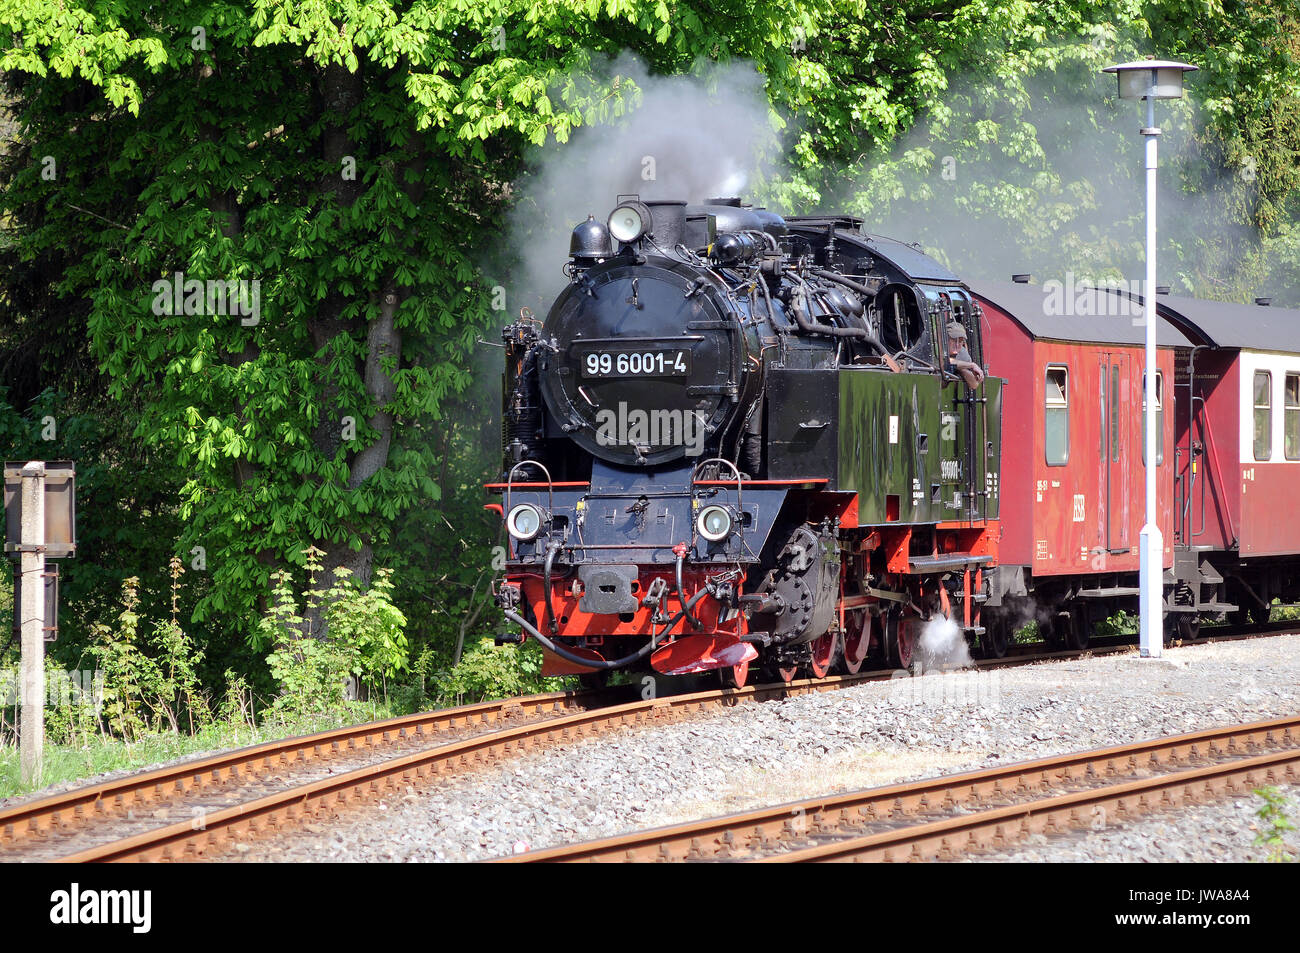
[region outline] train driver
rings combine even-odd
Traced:
[[[945,371],[959,374],[971,388],[976,388],[984,381],[985,374],[982,368],[972,360],[967,347],[967,332],[959,321],[952,319],[947,325],[947,360],[945,364]]]

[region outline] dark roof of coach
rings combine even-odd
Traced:
[[[1217,347],[1300,353],[1300,310],[1268,306],[1215,301],[1168,295],[1157,295],[1157,310],[1167,323],[1175,325],[1194,343]]]
[[[970,281],[969,286],[978,297],[995,305],[1027,330],[1033,338],[1074,342],[1137,345],[1145,344],[1145,326],[1133,322],[1143,316],[1142,303],[1108,290],[1064,286],[1057,291],[1045,285],[990,281]],[[1164,346],[1189,346],[1189,340],[1177,327],[1166,324],[1158,328],[1159,343]],[[1064,310],[1073,312],[1081,297],[1086,299],[1085,308],[1093,314],[1059,313]],[[1071,303],[1069,308],[1063,307],[1067,295]]]
[[[1108,290],[1081,290],[1068,287],[1056,293],[1042,285],[977,280],[969,284],[975,294],[1002,309],[1037,339],[1142,345],[1145,341],[1145,327],[1133,324],[1132,317],[1140,317],[1144,299],[1137,293]],[[1161,294],[1157,298],[1157,314],[1163,319],[1158,331],[1160,345],[1185,347],[1194,344],[1220,348],[1300,353],[1300,310]],[[1059,314],[1062,294],[1090,296],[1092,311],[1111,311],[1101,315]],[[1111,296],[1109,305],[1101,296]]]

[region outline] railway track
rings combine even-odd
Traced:
[[[602,705],[609,693],[558,693],[435,712],[260,745],[94,785],[0,810],[0,858],[79,862],[197,858],[210,849],[314,817],[433,778],[482,766],[540,747],[569,742],[619,728],[685,717],[712,708],[839,689],[853,684],[890,678],[887,672],[693,693]],[[293,779],[292,767],[314,761],[323,769]],[[368,749],[372,755],[354,767],[341,753]],[[442,733],[460,728],[460,734],[450,741]]]
[[[964,851],[1003,847],[1031,833],[1052,833],[1113,822],[1152,810],[1214,799],[1224,793],[1300,779],[1300,717],[1291,717],[1034,760],[990,769],[784,804],[779,806],[503,858],[499,862],[742,861],[772,862],[916,861],[952,859]]]
[[[0,859],[44,858],[75,842],[95,841],[100,827],[111,836],[125,827],[146,827],[169,808],[183,807],[188,823],[201,822],[209,809],[229,807],[233,801],[255,797],[308,777],[330,774],[343,766],[362,767],[396,753],[464,742],[506,726],[540,723],[594,706],[604,693],[557,692],[445,709],[260,744],[85,786],[36,800],[30,800],[0,808]],[[103,846],[81,851],[90,854]]]
[[[0,860],[116,861],[197,858],[210,850],[302,821],[433,778],[483,766],[526,751],[650,721],[682,717],[714,707],[730,707],[745,701],[765,701],[894,678],[893,671],[872,672],[639,700],[636,685],[597,692],[561,692],[505,700],[413,715],[235,750],[0,808]],[[977,660],[977,668],[1005,667],[1059,659],[1134,651],[1132,644],[1118,643],[1077,651],[1012,654],[1002,659]]]

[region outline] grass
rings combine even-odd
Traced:
[[[193,735],[166,732],[146,735],[131,743],[94,736],[84,745],[45,743],[43,777],[38,785],[26,785],[21,782],[20,755],[17,745],[0,745],[0,799],[31,793],[43,787],[89,778],[102,773],[123,770],[134,770],[199,753],[251,745],[389,717],[393,713],[376,703],[353,702],[345,712],[287,721],[268,721],[254,727],[241,723],[217,724],[201,729]]]
[[[1282,605],[1280,599],[1274,598],[1272,601],[1272,607],[1270,613],[1270,621],[1293,621],[1300,620],[1300,606],[1286,605]]]

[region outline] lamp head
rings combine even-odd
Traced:
[[[1183,97],[1183,74],[1199,68],[1193,65],[1172,61],[1149,59],[1106,67],[1103,72],[1116,74],[1118,81],[1118,96],[1124,99],[1174,99]]]

